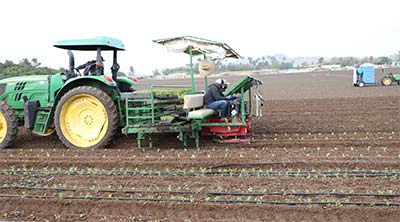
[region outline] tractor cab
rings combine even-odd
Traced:
[[[105,79],[110,82],[115,81],[118,87],[121,92],[130,92],[134,91],[133,86],[137,86],[138,82],[136,78],[131,78],[117,75],[121,66],[118,64],[117,57],[118,51],[124,51],[125,49],[124,45],[122,41],[115,38],[104,36],[99,36],[94,38],[86,39],[65,40],[57,41],[54,45],[55,47],[68,50],[69,61],[69,65],[68,69],[65,73],[64,79],[67,80],[78,77],[87,76],[104,76]],[[73,54],[72,50],[81,51],[95,51],[96,55],[94,60],[90,60],[84,64],[76,67],[75,64],[74,54]],[[102,54],[106,51],[113,51],[113,59],[111,69],[111,76],[105,75],[104,66],[104,60]]]

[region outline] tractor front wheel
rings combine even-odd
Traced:
[[[112,139],[117,131],[118,121],[118,113],[115,105],[111,98],[103,91],[97,88],[88,86],[81,86],[68,91],[60,100],[56,108],[55,117],[55,128],[60,139],[68,148],[101,148],[106,146]]]
[[[5,148],[10,147],[15,140],[17,135],[18,130],[17,119],[15,113],[10,106],[3,101],[0,101],[0,148]]]
[[[392,79],[389,77],[386,76],[382,78],[381,83],[382,85],[386,86],[390,86],[392,83]]]

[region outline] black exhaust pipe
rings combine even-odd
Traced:
[[[67,51],[69,58],[69,75],[72,77],[73,76],[75,72],[74,71],[75,68],[74,63],[74,56],[71,50],[67,50]]]
[[[117,62],[117,50],[114,50],[113,53],[113,64],[111,69],[112,75],[112,79],[115,81],[117,81],[118,72],[120,68],[119,64]]]

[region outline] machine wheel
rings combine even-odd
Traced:
[[[386,76],[382,78],[381,83],[382,85],[386,86],[390,86],[392,83],[392,79],[389,77]]]
[[[118,122],[118,113],[115,105],[111,98],[103,91],[97,88],[88,86],[81,86],[68,91],[60,100],[56,108],[55,117],[55,125],[56,131],[61,141],[69,148],[98,148],[105,147],[112,139],[116,133]]]
[[[0,148],[5,148],[11,146],[14,141],[15,141],[17,134],[18,130],[17,119],[15,113],[10,106],[3,101],[0,101]]]
[[[358,86],[360,87],[364,87],[364,82],[359,82]]]

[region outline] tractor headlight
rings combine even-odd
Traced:
[[[0,84],[0,94],[1,96],[4,92],[6,88],[6,84]]]

